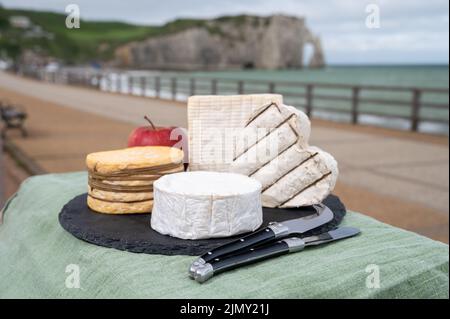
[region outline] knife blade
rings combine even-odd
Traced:
[[[202,283],[206,281],[214,275],[242,266],[290,253],[301,251],[306,247],[319,245],[355,236],[361,233],[359,229],[351,227],[341,227],[331,231],[327,232],[317,236],[305,237],[307,238],[292,237],[280,240],[273,243],[267,244],[257,248],[252,248],[242,253],[223,258],[217,258],[196,268],[193,278],[198,282]]]
[[[199,267],[217,258],[232,254],[246,249],[252,247],[266,243],[273,240],[289,236],[295,234],[301,234],[325,224],[332,220],[334,216],[333,212],[324,204],[317,204],[312,206],[315,209],[316,213],[300,218],[279,222],[272,222],[267,227],[209,251],[201,256],[192,263],[189,269],[190,278],[193,278],[197,267]]]
[[[352,227],[340,227],[331,231],[321,234],[317,236],[313,236],[302,238],[305,243],[305,247],[323,244],[329,242],[334,241],[345,238],[351,237],[357,235],[360,231],[359,229]]]

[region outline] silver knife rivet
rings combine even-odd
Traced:
[[[269,229],[265,229],[266,232],[269,232],[271,230]]]
[[[242,238],[239,240],[242,242],[246,241]]]
[[[213,253],[211,252],[206,253],[209,255],[210,255]]]
[[[219,261],[220,259],[219,258],[215,258],[215,261]]]
[[[254,248],[251,248],[250,251],[254,251]]]

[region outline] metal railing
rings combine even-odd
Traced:
[[[176,100],[186,100],[189,96],[199,94],[226,94],[278,93],[283,95],[285,102],[303,110],[310,118],[319,117],[349,122],[354,124],[367,123],[372,118],[381,119],[380,124],[385,120],[400,120],[407,123],[409,130],[418,131],[422,122],[441,126],[440,130],[448,134],[449,88],[430,88],[376,85],[361,85],[282,81],[250,80],[198,77],[193,78],[182,74],[173,75],[147,72],[77,72],[65,71],[55,73],[27,74],[49,81],[94,87],[106,91]]]

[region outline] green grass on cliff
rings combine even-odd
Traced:
[[[68,29],[65,25],[66,14],[26,10],[5,9],[0,7],[0,58],[3,54],[15,59],[26,49],[31,49],[36,52],[61,59],[68,63],[80,63],[107,60],[113,57],[115,48],[128,42],[137,41],[152,37],[165,35],[194,27],[205,27],[210,33],[224,36],[218,24],[231,21],[237,25],[243,24],[248,17],[243,15],[234,17],[230,16],[217,18],[212,25],[208,20],[194,19],[178,19],[161,26],[148,26],[136,25],[120,22],[80,21],[80,29]],[[25,30],[9,27],[9,20],[10,16],[27,16],[34,25],[38,25],[45,31],[53,34],[53,39],[48,39],[44,37],[38,38],[25,37]]]
[[[13,46],[19,47],[21,51],[30,48],[36,49],[51,56],[57,57],[69,62],[85,62],[91,60],[99,60],[110,58],[115,47],[125,42],[138,40],[149,36],[152,32],[153,27],[138,26],[120,22],[100,22],[80,21],[80,29],[70,29],[66,28],[65,23],[66,15],[57,13],[22,10],[12,10],[0,9],[0,31],[3,35],[0,39],[0,49],[7,49]],[[52,40],[44,38],[28,38],[24,36],[24,31],[10,27],[8,20],[10,16],[25,16],[29,18],[35,26],[37,25],[54,36]],[[7,52],[14,57],[18,52]]]

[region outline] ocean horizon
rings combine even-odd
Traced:
[[[177,72],[162,72],[165,73],[174,73],[182,75],[198,77],[208,77],[244,80],[264,80],[278,82],[287,81],[349,84],[372,85],[387,85],[421,87],[428,88],[432,87],[441,88],[449,88],[449,64],[411,65],[371,65],[329,65],[319,69],[310,69],[306,68],[300,69],[264,70],[237,70],[215,71]]]

